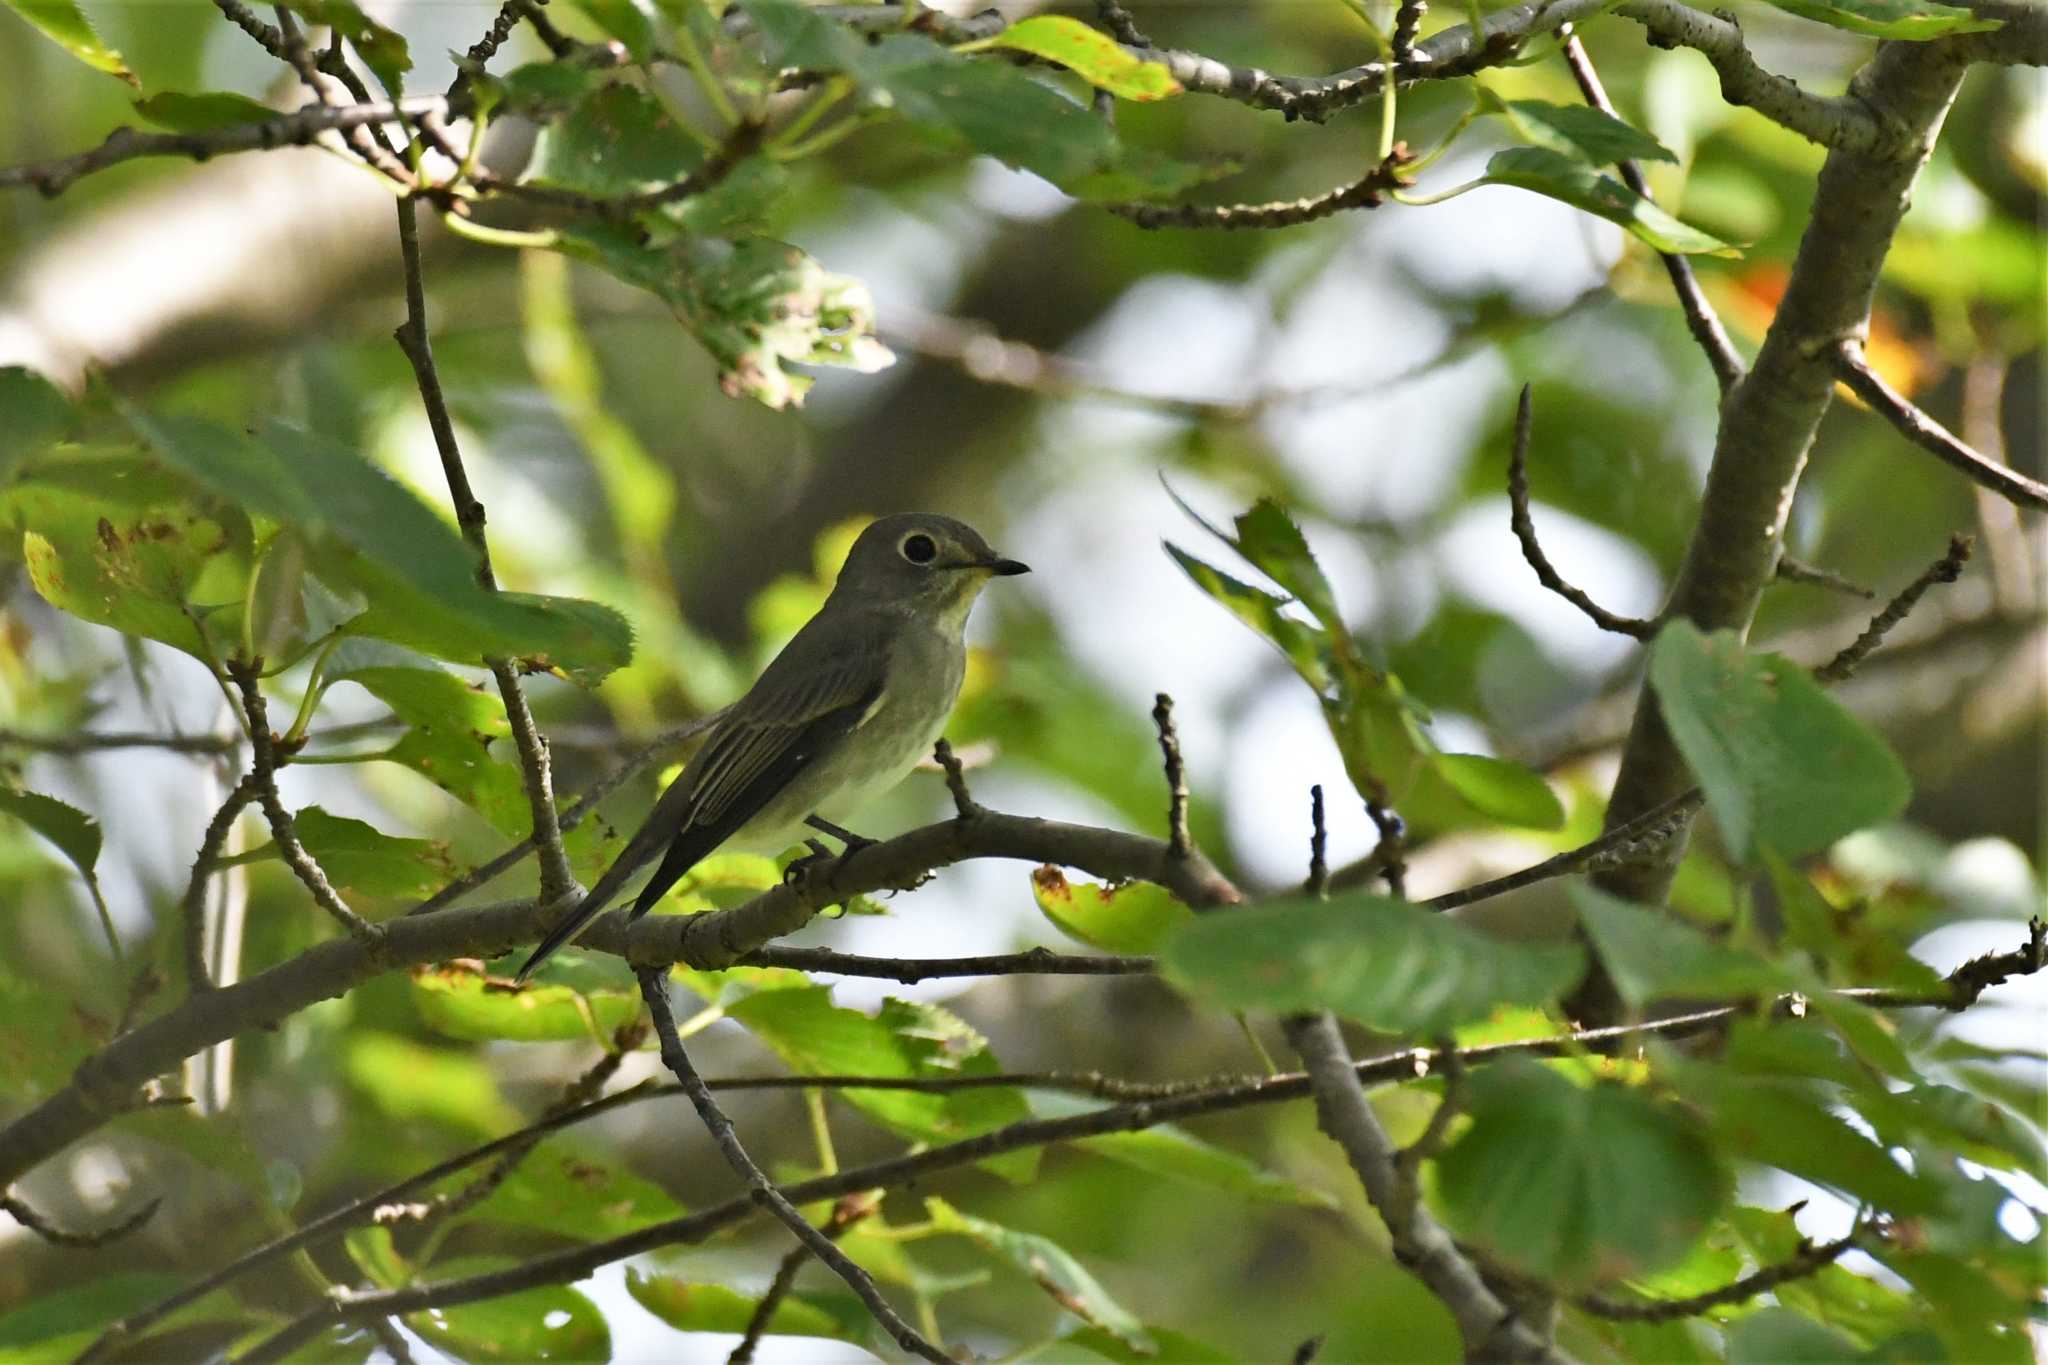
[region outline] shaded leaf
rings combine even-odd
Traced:
[[[1285,599],[1243,582],[1166,542],[1166,551],[1198,587],[1281,651],[1308,684],[1320,693],[1330,686],[1331,676],[1325,657],[1327,647],[1325,634],[1314,625],[1287,614]]]
[[[1538,774],[1517,763],[1484,755],[1435,753],[1428,758],[1430,768],[1468,805],[1482,814],[1520,828],[1561,829],[1565,820],[1564,807],[1547,782]]]
[[[58,848],[82,876],[92,880],[102,843],[102,832],[95,818],[59,799],[36,793],[0,787],[0,812],[19,820]]]
[[[1059,868],[1044,864],[1031,874],[1034,899],[1043,914],[1069,936],[1092,946],[1116,953],[1154,953],[1171,932],[1194,913],[1165,889],[1148,882],[1105,884],[1070,881]]]
[[[1576,158],[1546,147],[1508,147],[1491,158],[1481,183],[1513,186],[1554,198],[1614,223],[1658,251],[1679,254],[1741,255],[1737,247],[1687,225],[1618,181]]]
[[[1297,524],[1275,500],[1262,497],[1248,510],[1235,518],[1236,538],[1228,541],[1243,557],[1287,591],[1332,635],[1343,633],[1345,627],[1332,588]]]
[[[528,985],[523,989],[508,989],[473,971],[450,966],[416,969],[411,977],[413,1002],[426,1026],[448,1037],[479,1041],[587,1041],[604,1045],[620,1027],[638,1017],[641,1002],[637,993],[629,990],[576,990],[564,985]]]
[[[1072,70],[1093,85],[1119,97],[1136,101],[1159,100],[1182,92],[1182,87],[1163,64],[1142,59],[1123,48],[1115,39],[1075,19],[1058,15],[1035,15],[1014,23],[990,41],[995,45],[1029,53]]]
[[[279,117],[279,111],[247,97],[229,92],[184,93],[175,91],[165,91],[133,102],[136,113],[152,125],[175,132],[188,133],[202,132],[241,124],[266,122]]]
[[[1787,1362],[1798,1362],[1802,1365],[1829,1365],[1833,1362],[1861,1362],[1868,1358],[1859,1346],[1817,1322],[1789,1309],[1767,1307],[1731,1325],[1726,1334],[1728,1365],[1783,1365]]]
[[[75,0],[4,0],[5,5],[32,26],[91,68],[115,76],[132,85],[140,85],[119,54],[104,43]]]
[[[575,104],[572,110],[543,129],[525,180],[598,195],[615,197],[679,181],[702,162],[701,149],[651,95],[633,86],[615,82],[597,86]]]
[[[1405,902],[1360,893],[1325,901],[1282,900],[1193,919],[1167,942],[1160,961],[1168,979],[1210,1006],[1231,1009],[1263,1008],[1281,1012],[1329,1009],[1374,1029],[1432,1034],[1489,1017],[1500,1005],[1546,1005],[1577,980],[1584,961],[1577,946],[1502,942]]]
[[[2000,27],[2000,20],[1978,17],[1968,8],[1925,0],[1768,0],[1782,10],[1832,26],[1873,37],[1919,41],[1950,34],[1987,31]]]
[[[677,1275],[644,1271],[630,1265],[626,1272],[626,1287],[634,1299],[660,1319],[680,1331],[738,1334],[747,1330],[758,1301],[724,1285],[688,1281]],[[796,1295],[784,1296],[769,1319],[765,1333],[770,1336],[797,1336],[859,1340],[837,1316]]]
[[[1634,1006],[1676,996],[1695,995],[1713,998],[1770,996],[1794,988],[1794,979],[1784,969],[1744,951],[1715,942],[1667,912],[1651,910],[1610,895],[1588,884],[1575,882],[1569,890],[1583,926],[1621,996]]]
[[[606,34],[622,43],[635,62],[644,63],[652,57],[656,39],[656,18],[652,5],[646,0],[575,0],[575,4],[588,15]]]
[[[750,1030],[799,1073],[903,1077],[992,1075],[1001,1070],[985,1039],[950,1012],[934,1005],[888,999],[875,1016],[832,1005],[828,987],[761,991],[727,1005],[725,1014]],[[923,1141],[950,1142],[992,1130],[1029,1115],[1022,1094],[1007,1086],[937,1094],[894,1090],[835,1089],[834,1093],[895,1131]],[[1028,1149],[991,1158],[981,1164],[1010,1179],[1027,1179],[1036,1166],[1037,1151]]]
[[[1654,1101],[1637,1091],[1611,1083],[1580,1087],[1549,1068],[1518,1059],[1480,1072],[1469,1082],[1467,1104],[1472,1126],[1439,1160],[1437,1188],[1453,1226],[1515,1267],[1554,1282],[1587,1285],[1659,1268],[1682,1258],[1720,1206],[1729,1183],[1698,1127],[1675,1106]]]
[[[1930,1213],[1938,1201],[1926,1183],[1902,1167],[1887,1152],[1827,1109],[1827,1101],[1808,1083],[1719,1076],[1706,1067],[1688,1067],[1685,1072],[1689,1096],[1707,1105],[1717,1147],[1729,1158],[1774,1166],[1896,1214]]]
[[[74,420],[73,406],[65,394],[41,374],[20,366],[0,366],[0,481],[7,479],[23,458],[37,453],[64,432]]]
[[[1073,1365],[1077,1363],[1108,1362],[1112,1365],[1149,1365],[1153,1362],[1175,1365],[1241,1365],[1243,1357],[1221,1350],[1185,1334],[1149,1325],[1145,1331],[1154,1349],[1138,1350],[1104,1329],[1084,1326],[1011,1358],[1019,1365]]]
[[[1171,1125],[1163,1124],[1145,1130],[1095,1135],[1072,1140],[1068,1145],[1151,1174],[1256,1202],[1315,1208],[1337,1208],[1340,1202],[1328,1192],[1306,1186],[1270,1170],[1237,1153],[1202,1140]]]
[[[659,1186],[617,1164],[616,1160],[593,1152],[563,1147],[558,1137],[529,1154],[489,1196],[466,1213],[470,1219],[530,1228],[557,1236],[596,1240],[625,1235],[651,1224],[680,1216],[684,1208]]]
[[[297,811],[294,820],[301,842],[337,888],[375,896],[420,898],[432,893],[452,877],[454,868],[446,843],[433,840],[404,838],[385,834],[366,822],[331,814],[317,805]],[[235,865],[277,857],[275,842],[223,861],[221,865]]]
[[[1752,655],[1727,631],[1705,636],[1687,622],[1675,621],[1661,631],[1651,649],[1650,679],[1673,738],[1706,793],[1709,805],[1734,855],[1748,861],[1762,845],[1792,857],[1827,845],[1842,836],[1889,818],[1904,808],[1911,788],[1903,768],[1885,743],[1819,687],[1808,673],[1777,655]]]
[[[1050,1239],[963,1214],[939,1198],[931,1197],[924,1202],[937,1230],[968,1236],[1029,1276],[1065,1309],[1143,1354],[1153,1354],[1158,1348],[1142,1324],[1111,1297],[1078,1260]]]
[[[348,42],[389,93],[395,96],[401,92],[403,74],[412,67],[406,40],[398,33],[371,18],[352,0],[282,0],[283,5],[313,23],[330,28]]]

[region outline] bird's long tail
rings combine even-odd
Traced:
[[[645,856],[633,859],[630,847],[607,870],[592,889],[546,934],[515,975],[521,984],[544,962],[557,951],[575,940],[607,907],[624,885],[647,860]]]

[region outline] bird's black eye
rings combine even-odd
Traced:
[[[913,533],[903,540],[899,548],[903,557],[912,564],[925,565],[930,563],[935,559],[937,552],[936,544],[931,537],[922,533]]]

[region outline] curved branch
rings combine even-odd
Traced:
[[[2030,478],[1977,452],[1891,387],[1867,363],[1860,340],[1850,339],[1841,342],[1835,361],[1841,380],[1865,403],[1911,441],[1983,487],[2021,506],[2048,511],[2048,485]]]
[[[1536,536],[1530,509],[1530,489],[1527,474],[1527,455],[1532,425],[1531,387],[1525,383],[1520,393],[1508,471],[1511,525],[1524,557],[1544,587],[1579,609],[1597,628],[1643,640],[1655,632],[1658,621],[1619,616],[1599,606],[1582,590],[1567,582],[1549,561]]]

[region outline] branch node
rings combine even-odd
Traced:
[[[946,738],[941,737],[934,743],[934,759],[943,772],[947,788],[953,800],[957,821],[968,822],[984,813],[984,809],[972,798],[965,779],[964,766]]]
[[[1365,810],[1379,833],[1379,841],[1367,860],[1379,869],[1391,896],[1397,899],[1406,899],[1405,877],[1406,871],[1405,852],[1406,824],[1395,811],[1374,799],[1368,799]]]
[[[1578,608],[1599,629],[1644,640],[1656,631],[1657,621],[1625,617],[1607,611],[1592,600],[1589,595],[1567,582],[1554,568],[1538,542],[1530,512],[1530,489],[1527,474],[1527,456],[1533,421],[1531,387],[1526,383],[1520,391],[1508,473],[1508,490],[1511,507],[1511,525],[1524,556],[1543,586]]]

